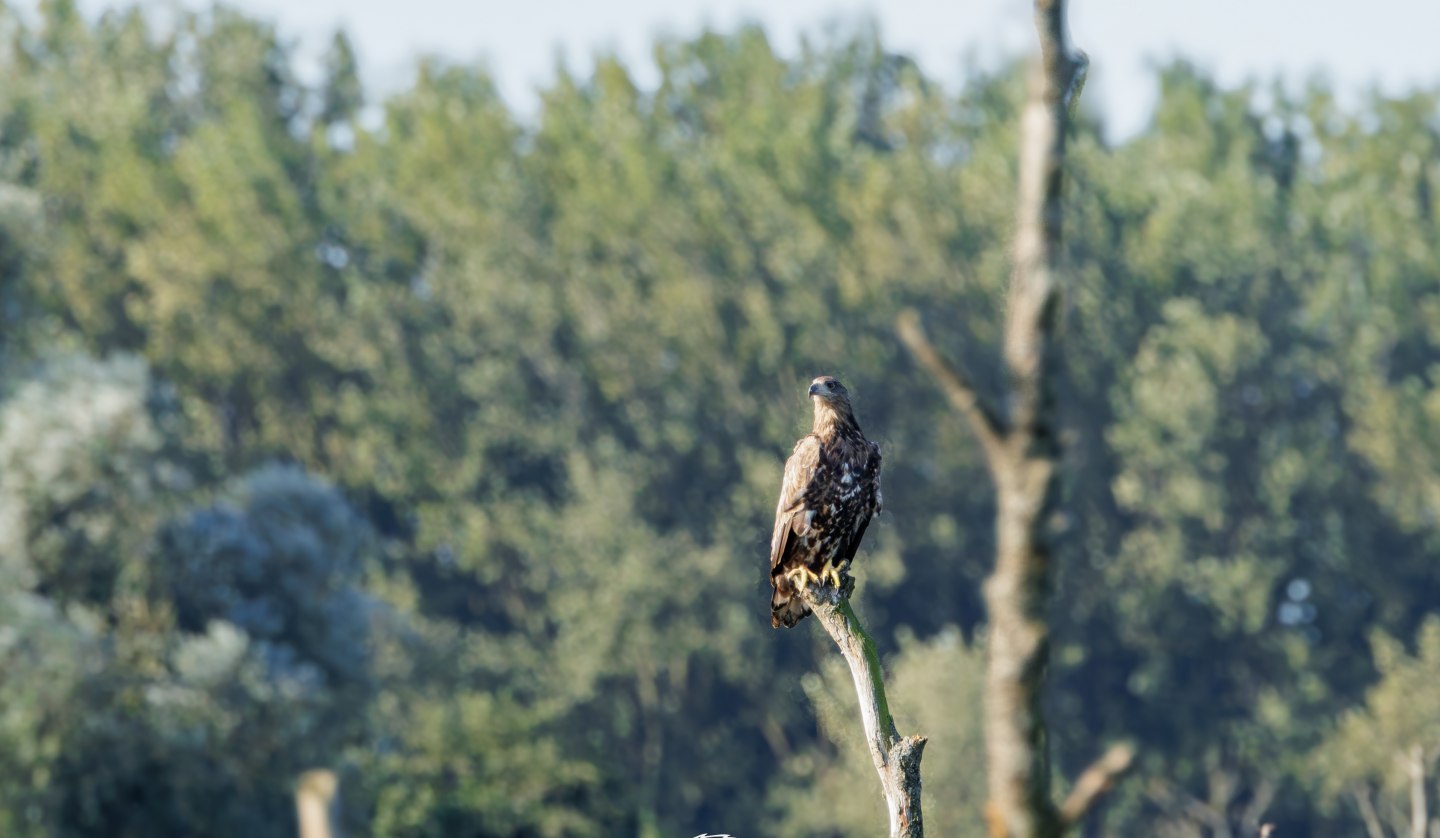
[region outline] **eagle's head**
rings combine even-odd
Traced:
[[[814,417],[812,425],[812,433],[828,440],[839,428],[849,428],[858,432],[858,428],[852,411],[849,393],[840,381],[830,376],[821,376],[814,379],[810,385],[808,392],[814,406]]]
[[[833,408],[848,410],[850,405],[849,393],[839,380],[830,376],[821,376],[814,379],[810,385],[808,393],[811,398]]]

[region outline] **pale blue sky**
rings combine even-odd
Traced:
[[[564,54],[572,68],[582,69],[597,50],[617,51],[643,85],[654,80],[649,48],[658,33],[689,35],[707,23],[727,29],[746,19],[764,22],[778,48],[792,53],[801,32],[816,32],[826,21],[875,18],[888,47],[914,56],[927,73],[949,82],[959,79],[962,55],[970,52],[985,60],[1030,47],[1032,41],[1026,0],[876,0],[789,0],[769,4],[745,0],[471,0],[232,0],[232,5],[281,22],[283,32],[299,40],[302,59],[312,62],[336,26],[342,23],[353,36],[373,90],[393,90],[407,83],[415,56],[425,51],[461,61],[485,60],[510,103],[524,112],[533,109],[536,87],[551,77],[557,54]],[[1279,73],[1294,83],[1320,71],[1350,95],[1374,83],[1393,93],[1415,84],[1440,84],[1440,0],[1072,0],[1070,16],[1074,41],[1092,55],[1093,65],[1085,96],[1103,109],[1114,134],[1122,136],[1139,129],[1154,99],[1154,78],[1146,64],[1178,54],[1194,59],[1228,84]],[[105,8],[104,0],[81,0],[89,11]],[[183,0],[185,6],[202,7],[209,3]]]

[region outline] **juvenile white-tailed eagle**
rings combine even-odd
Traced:
[[[834,377],[820,376],[808,388],[814,411],[812,432],[798,441],[786,465],[771,542],[772,627],[792,627],[811,612],[800,591],[811,584],[831,585],[849,596],[855,584],[847,572],[872,516],[881,510],[880,479],[881,453],[878,445],[865,438],[854,417],[847,389]]]

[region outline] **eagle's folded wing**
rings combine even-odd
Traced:
[[[819,463],[820,443],[815,436],[806,436],[799,441],[786,464],[772,537],[770,565],[772,577],[788,555],[791,537],[798,530],[803,531],[806,494]]]

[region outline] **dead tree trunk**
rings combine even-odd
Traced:
[[[1055,509],[1060,454],[1055,401],[1057,367],[1054,340],[1059,294],[1056,278],[1061,238],[1063,165],[1069,108],[1082,83],[1087,63],[1083,54],[1072,54],[1066,42],[1064,0],[1035,0],[1034,9],[1042,56],[1031,72],[1029,97],[1022,114],[1014,267],[1010,279],[1004,349],[1008,388],[1004,413],[989,408],[961,370],[944,359],[930,343],[913,311],[901,316],[900,336],[918,360],[927,367],[981,442],[997,494],[997,552],[995,569],[984,586],[989,622],[985,707],[985,734],[989,797],[986,816],[991,836],[1006,838],[1059,835],[1078,821],[1131,763],[1131,748],[1117,745],[1081,775],[1068,799],[1058,807],[1051,797],[1042,700],[1049,653],[1049,632],[1045,612],[1053,583],[1047,530]]]
[[[297,783],[295,793],[299,834],[301,838],[337,838],[337,832],[333,827],[333,811],[338,788],[338,779],[333,771],[321,769],[304,772]]]

